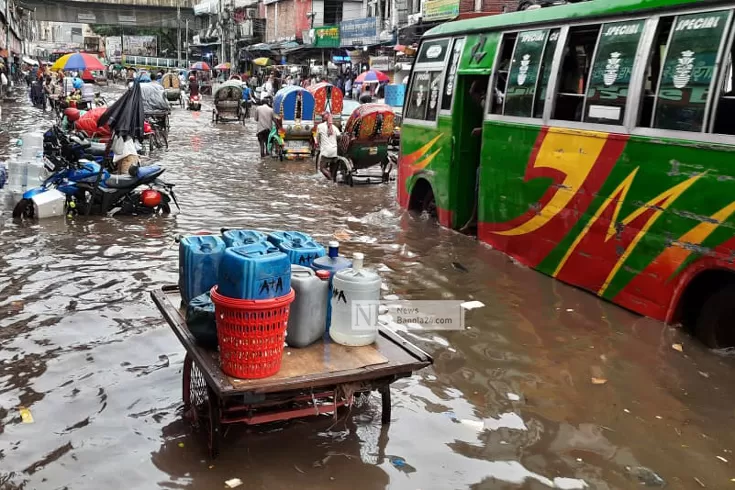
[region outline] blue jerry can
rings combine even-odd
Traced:
[[[218,284],[218,292],[224,296],[236,299],[258,300],[275,298],[288,294],[291,288],[291,266],[288,256],[267,242],[261,242],[227,249],[221,262]]]
[[[264,242],[268,239],[266,234],[255,230],[228,230],[223,233],[223,239],[227,247],[228,248],[246,245],[260,242]]]
[[[183,301],[187,303],[192,299],[210,290],[217,282],[220,264],[225,251],[225,242],[217,235],[194,235],[182,238],[179,245],[179,285]]]

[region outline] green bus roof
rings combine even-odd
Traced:
[[[727,3],[722,0],[591,0],[593,1],[548,7],[537,9],[476,18],[445,23],[431,29],[423,37],[431,38],[507,28],[526,25],[560,22],[572,22],[578,20],[619,15],[642,14],[657,10],[666,10],[677,7],[704,7]]]

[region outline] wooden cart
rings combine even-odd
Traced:
[[[389,424],[391,416],[390,384],[400,378],[410,377],[414,372],[431,364],[432,360],[429,355],[388,329],[381,328],[377,341],[372,345],[361,347],[348,347],[330,342],[319,342],[303,349],[285,348],[281,369],[276,375],[264,379],[248,380],[229,377],[221,371],[217,352],[205,349],[197,345],[185,322],[185,310],[180,308],[181,302],[178,286],[167,286],[151,293],[153,300],[186,350],[182,379],[184,415],[194,427],[204,429],[211,457],[215,458],[219,453],[223,424],[243,423],[251,425],[331,413],[352,402],[354,395],[378,390],[382,399],[382,423]]]

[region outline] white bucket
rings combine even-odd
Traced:
[[[379,274],[362,267],[364,256],[360,253],[356,253],[353,260],[353,267],[336,272],[333,281],[333,291],[331,301],[332,315],[329,333],[332,340],[340,344],[351,346],[361,346],[371,344],[376,340],[378,332],[378,317],[381,281]]]

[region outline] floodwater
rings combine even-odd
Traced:
[[[252,123],[212,125],[208,103],[201,113],[173,110],[170,150],[159,158],[182,203],[182,213],[170,217],[111,219],[90,216],[20,225],[12,222],[6,199],[0,205],[0,489],[78,489],[223,488],[226,479],[240,478],[247,489],[305,488],[310,489],[616,489],[663,485],[674,489],[735,488],[735,432],[734,357],[708,351],[684,332],[635,315],[520,266],[480,243],[397,209],[394,185],[353,188],[332,185],[317,175],[311,163],[260,161]],[[329,416],[227,431],[220,458],[210,462],[204,442],[182,421],[181,380],[184,351],[150,299],[150,291],[178,280],[176,235],[220,228],[303,229],[325,242],[337,232],[345,253],[364,252],[371,265],[381,268],[388,294],[407,299],[456,299],[481,301],[485,306],[468,313],[467,330],[406,335],[435,358],[435,365],[393,385],[393,423],[381,428],[378,396],[336,422]],[[22,98],[16,103],[4,102],[0,150],[11,153],[11,139],[28,129],[47,126],[48,120]],[[35,422],[22,424],[19,407],[29,408]],[[682,343],[683,353],[671,348]]]

